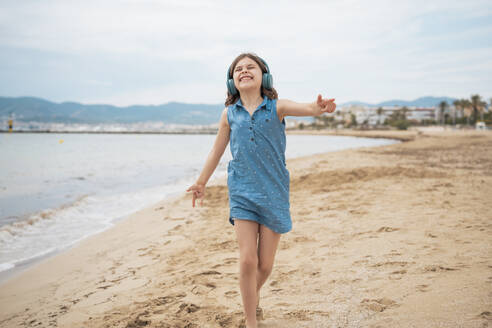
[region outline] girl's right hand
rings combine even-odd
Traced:
[[[195,184],[188,188],[187,191],[187,192],[192,191],[193,193],[192,206],[195,207],[195,201],[197,198],[202,200],[200,202],[201,207],[203,204],[203,200],[205,193],[205,185],[195,183]]]

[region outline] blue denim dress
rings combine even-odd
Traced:
[[[286,143],[285,126],[285,120],[279,121],[276,108],[277,101],[264,96],[264,100],[252,115],[243,107],[240,98],[235,104],[228,106],[227,117],[230,128],[230,148],[233,158],[228,164],[228,185],[230,212],[229,222],[234,226],[234,219],[250,220],[266,226],[277,233],[286,233],[292,229],[292,223],[290,213],[289,191],[290,187],[290,173],[286,167],[285,156]]]

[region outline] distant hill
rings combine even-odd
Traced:
[[[27,122],[32,121],[41,122],[64,123],[68,124],[73,123],[93,124],[102,123],[131,123],[155,121],[159,121],[169,124],[184,124],[193,125],[197,124],[206,125],[218,123],[224,104],[213,105],[207,104],[188,104],[175,102],[159,105],[138,105],[123,107],[102,104],[88,105],[72,102],[55,103],[40,98],[28,97],[0,97],[0,119],[6,119],[12,113],[17,121]],[[372,107],[387,106],[408,106],[431,107],[436,106],[443,100],[451,103],[456,99],[448,97],[423,97],[412,101],[394,100],[374,104],[352,101],[337,106],[341,107],[354,104]],[[301,120],[312,119],[306,117],[288,117],[294,119]]]
[[[11,113],[15,115],[15,119],[19,121],[27,121],[66,123],[131,123],[153,121],[160,121],[172,124],[213,124],[219,121],[224,105],[190,104],[172,102],[161,105],[139,105],[124,107],[120,107],[102,104],[98,105],[86,105],[74,102],[55,103],[40,98],[26,97],[13,98],[7,97],[0,97],[0,118],[7,118]]]
[[[457,98],[445,97],[436,97],[428,96],[426,97],[422,97],[411,101],[399,100],[390,100],[375,104],[366,103],[357,101],[353,101],[342,104],[341,103],[341,107],[346,106],[354,105],[358,105],[370,107],[397,106],[405,106],[412,107],[410,106],[423,107],[433,107],[437,106],[441,101],[445,101],[451,105]]]

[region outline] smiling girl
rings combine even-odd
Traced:
[[[234,60],[227,71],[227,97],[221,117],[215,142],[198,179],[187,191],[193,193],[192,205],[194,208],[196,199],[200,199],[203,205],[206,184],[216,168],[229,142],[233,159],[228,164],[228,186],[230,211],[229,222],[234,226],[239,248],[240,277],[239,282],[246,320],[246,327],[257,327],[257,319],[263,318],[263,311],[259,306],[260,290],[272,271],[274,260],[281,234],[288,232],[292,229],[289,198],[290,178],[285,159],[286,140],[285,129],[285,116],[318,116],[326,112],[331,113],[336,109],[335,99],[323,99],[319,94],[316,101],[311,103],[299,103],[285,99],[279,99],[276,91],[273,87],[272,76],[265,61],[253,53],[242,53]]]

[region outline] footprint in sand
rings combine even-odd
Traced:
[[[238,295],[238,292],[233,290],[231,291],[224,292],[226,293],[224,295],[227,297],[234,297]]]
[[[78,303],[79,301],[80,303],[80,298],[76,298],[78,299],[71,300],[72,304],[74,305]]]
[[[177,225],[173,228],[168,231],[168,235],[172,235],[173,234],[181,231],[182,230],[182,226],[179,224]]]
[[[144,316],[148,316],[149,314],[148,310],[143,312],[137,315],[137,317],[129,322],[127,324],[125,328],[131,328],[142,327],[147,326],[151,324],[151,320],[147,318],[143,319],[140,317]]]
[[[361,301],[362,306],[372,311],[377,312],[381,312],[387,309],[392,307],[399,306],[396,302],[388,298],[384,297],[383,298],[377,299],[368,299],[366,298]]]
[[[69,306],[65,305],[60,305],[59,308],[60,311],[56,312],[48,312],[48,317],[52,319],[49,322],[50,325],[57,326],[57,323],[56,318],[58,315],[62,315],[69,311]]]
[[[300,237],[296,237],[292,240],[296,243],[309,242],[317,241],[316,240],[316,239],[304,236],[298,236]]]
[[[359,236],[372,233],[372,231],[361,231],[359,232],[354,233],[351,235],[355,236]],[[370,236],[370,238],[374,238],[377,236]]]
[[[205,282],[202,284],[194,285],[191,291],[194,295],[203,295],[207,294],[212,290],[216,288],[216,285],[213,283],[209,282]]]
[[[211,250],[216,250],[220,251],[229,250],[234,250],[236,246],[235,241],[231,240],[230,240],[222,242],[213,244],[210,247]]]
[[[304,209],[296,213],[299,215],[308,215],[312,213],[312,212],[313,211]]]
[[[489,321],[491,321],[492,319],[492,312],[490,311],[484,311],[477,316],[484,319],[485,319]],[[486,327],[485,325],[484,327]]]
[[[221,275],[221,272],[220,272],[213,270],[207,270],[209,271],[204,271],[198,274],[199,275]]]
[[[375,267],[390,266],[397,266],[404,267],[408,265],[409,263],[410,262],[402,261],[388,261],[384,262],[381,262],[371,265],[371,267]],[[416,262],[411,262],[414,263]]]
[[[349,213],[356,215],[363,215],[368,214],[368,212],[364,210],[349,210]]]
[[[224,259],[223,263],[224,261],[224,263],[230,265],[228,264],[233,264],[238,262],[238,259],[233,257],[234,258],[228,258]]]
[[[40,321],[35,320],[37,319],[33,319],[28,322],[24,321],[24,326],[26,326],[33,327],[38,326],[42,327],[43,325],[44,324]]]
[[[310,311],[306,310],[294,310],[296,311],[291,311],[286,313],[284,316],[285,318],[297,320],[302,321],[306,321],[310,320]]]
[[[384,226],[380,228],[376,231],[379,232],[389,232],[398,231],[399,229],[400,228],[396,228]]]
[[[280,303],[275,304],[275,306],[277,306],[288,307],[292,305],[293,304],[282,302]]]
[[[232,323],[233,319],[231,315],[220,313],[215,315],[215,320],[219,325],[221,327],[232,327]]]
[[[200,307],[192,303],[181,303],[177,312],[176,313],[184,312],[188,313],[192,313],[197,311],[201,308]]]
[[[289,242],[285,242],[285,239],[284,241],[279,243],[281,244],[277,247],[281,250],[285,250],[289,249],[292,245],[293,244]]]
[[[302,310],[294,310],[296,311],[292,311],[285,313],[284,317],[289,319],[293,319],[297,321],[307,321],[311,320],[314,315],[319,315],[328,317],[330,316],[328,312],[322,311]]]
[[[174,293],[176,294],[172,294],[165,296],[156,298],[151,301],[154,305],[159,306],[176,302],[185,297],[186,297],[186,294],[184,293]]]
[[[138,255],[139,256],[146,256],[155,255],[152,253],[156,250],[155,249],[154,247],[148,247],[144,248],[140,248],[136,250],[140,252]]]
[[[429,285],[425,284],[420,284],[422,285],[417,285],[416,288],[418,291],[422,292],[426,292],[430,289],[428,289]]]
[[[440,265],[427,265],[421,270],[423,273],[430,272],[440,272],[451,271],[455,271],[459,269],[448,267],[447,267]]]
[[[211,267],[212,269],[216,269],[225,266],[230,265],[236,263],[237,263],[238,259],[236,258],[227,258],[225,259],[220,259],[218,264],[216,264]]]
[[[391,280],[398,280],[402,279],[403,275],[407,273],[407,271],[405,270],[398,270],[390,273],[389,278]]]
[[[395,257],[399,257],[403,254],[399,252],[398,251],[393,249],[393,250],[390,251],[390,252],[383,255],[384,257],[388,257],[390,258]],[[415,257],[418,258],[418,256]]]

